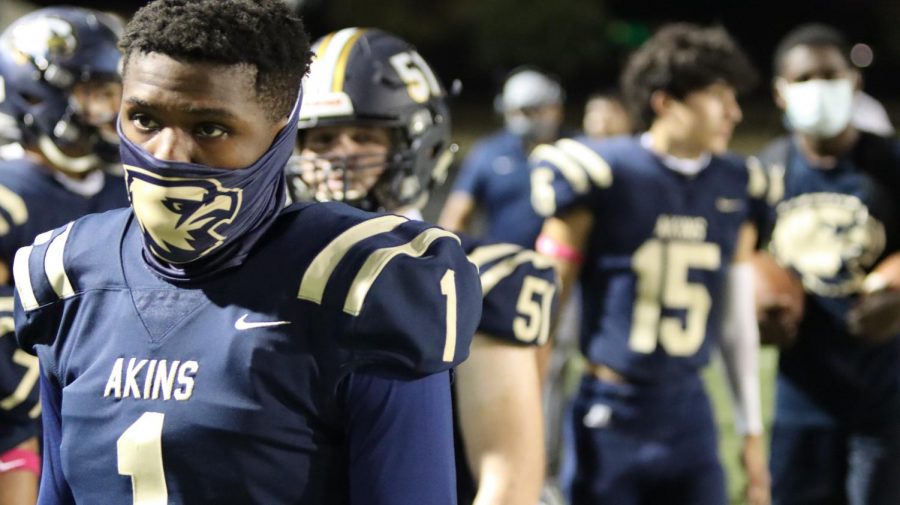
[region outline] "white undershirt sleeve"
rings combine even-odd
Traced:
[[[759,332],[756,319],[754,291],[754,274],[749,262],[732,263],[728,270],[725,291],[724,309],[720,348],[733,401],[736,429],[742,435],[750,434],[754,435],[763,433],[759,373]]]

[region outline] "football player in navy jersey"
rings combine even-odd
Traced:
[[[287,186],[283,173],[296,141],[301,83],[312,55],[302,23],[278,0],[157,0],[138,11],[121,36],[123,97],[119,117],[120,147],[131,208],[91,215],[42,234],[15,255],[16,335],[21,345],[39,354],[45,449],[39,504],[137,503],[448,505],[456,502],[449,369],[465,359],[482,307],[477,269],[467,258],[454,234],[400,217],[370,214],[339,204],[285,204]]]
[[[596,141],[587,138],[565,139],[533,150],[533,200],[538,211],[548,216],[536,249],[558,259],[566,288],[579,278],[582,295],[581,349],[589,364],[569,415],[567,454],[561,478],[572,504],[727,504],[723,472],[718,460],[715,424],[699,372],[716,346],[721,349],[735,397],[738,430],[744,435],[743,460],[748,476],[747,498],[752,505],[768,503],[768,477],[763,451],[758,375],[758,332],[755,319],[751,270],[747,261],[755,244],[748,172],[742,159],[724,152],[741,115],[735,92],[752,82],[754,73],[747,59],[724,30],[677,23],[662,28],[630,58],[622,77],[622,90],[646,132],[638,136]]]
[[[17,348],[12,333],[12,288],[8,271],[17,249],[30,244],[39,233],[57,227],[85,214],[127,206],[127,198],[121,178],[107,174],[101,169],[117,155],[114,119],[118,111],[121,85],[117,72],[119,54],[116,44],[121,25],[114,19],[96,11],[70,7],[40,9],[15,21],[0,37],[0,134],[15,142],[24,152],[0,162],[0,319],[0,351],[0,490],[0,503],[34,503],[40,464],[36,455],[38,404],[38,363],[36,358]]]
[[[288,177],[296,200],[341,200],[356,206],[393,212],[417,219],[432,187],[443,180],[455,146],[450,142],[450,118],[443,87],[428,64],[409,43],[378,29],[347,28],[322,37],[314,46],[316,56],[304,86],[297,156],[289,166]],[[556,295],[556,276],[551,261],[514,244],[481,243],[462,237],[471,262],[479,266],[484,295],[482,316],[469,359],[459,367],[454,386],[457,425],[458,499],[460,504],[495,505],[537,504],[543,480],[544,458],[537,347],[547,341]]]
[[[783,110],[790,133],[772,142],[759,156],[769,176],[768,213],[763,236],[776,260],[799,275],[805,291],[804,311],[797,327],[785,329],[796,334],[792,345],[780,352],[771,454],[774,504],[834,504],[868,505],[900,503],[900,344],[895,330],[900,297],[872,272],[885,257],[900,251],[900,207],[896,196],[900,188],[900,143],[856,129],[852,122],[854,94],[861,85],[859,72],[852,66],[845,38],[831,26],[804,25],[787,34],[777,47],[774,62],[776,104]],[[783,320],[770,310],[774,324]]]

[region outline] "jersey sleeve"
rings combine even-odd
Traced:
[[[33,354],[35,345],[50,345],[55,341],[59,331],[63,304],[59,302],[74,296],[75,293],[63,263],[63,254],[73,223],[70,223],[57,229],[39,234],[32,245],[20,248],[16,253],[12,268],[15,287],[15,304],[14,308],[15,334],[21,348]]]
[[[489,161],[482,146],[476,145],[463,162],[454,183],[453,191],[466,193],[472,196],[476,200],[482,200],[484,196],[483,193],[483,173],[487,165],[489,168]]]
[[[542,345],[548,340],[550,328],[557,309],[559,281],[551,261],[535,252],[512,244],[499,243],[468,248],[470,261],[479,267],[483,298],[482,315],[478,330],[488,336],[508,343],[520,345]]]
[[[351,374],[347,381],[345,408],[349,466],[350,504],[383,505],[406,504],[437,505],[456,505],[455,467],[449,373],[445,372],[413,380],[401,380],[360,373]]]
[[[600,148],[602,144],[572,139],[561,139],[552,144],[545,144],[535,147],[529,157],[531,168],[532,204],[536,212],[543,217],[561,215],[573,208],[585,205],[594,197],[597,191],[610,187],[613,182],[613,172]]]
[[[40,387],[41,401],[43,405],[42,421],[43,431],[42,469],[40,483],[40,503],[50,503],[58,505],[75,505],[75,501],[72,493],[63,471],[60,450],[62,441],[61,408],[62,395],[60,387],[54,383],[53,379],[42,372],[40,378]]]
[[[396,216],[382,216],[363,221],[347,229],[323,248],[304,274],[298,298],[323,305],[327,313],[338,312],[338,323],[321,329],[335,334],[339,347],[345,351],[348,369],[387,367],[398,373],[419,376],[447,370],[465,359],[481,313],[481,288],[476,267],[468,261],[456,235],[442,229]]]

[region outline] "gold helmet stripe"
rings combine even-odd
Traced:
[[[305,93],[312,95],[327,93],[331,90],[339,60],[350,39],[355,37],[360,30],[356,28],[347,28],[328,35],[319,46],[305,85]]]
[[[365,30],[359,30],[348,39],[341,51],[334,69],[334,74],[332,86],[332,91],[342,91],[343,89],[347,63],[350,53],[355,45],[357,40],[365,33]]]

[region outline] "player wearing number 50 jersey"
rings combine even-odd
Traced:
[[[313,45],[317,55],[305,84],[297,155],[286,171],[295,200],[340,200],[355,206],[399,213],[421,221],[420,209],[434,185],[442,181],[455,146],[450,142],[450,120],[445,91],[430,67],[410,43],[378,29],[347,28],[328,34]],[[483,244],[463,237],[463,246],[471,261],[478,266],[483,293],[482,314],[468,360],[458,368],[454,385],[457,442],[458,498],[459,504],[502,505],[537,504],[544,471],[542,424],[537,348],[548,340],[558,282],[551,262],[532,251],[512,244]]]
[[[590,363],[569,415],[567,459],[562,477],[573,504],[727,504],[711,411],[698,373],[717,344],[721,347],[736,397],[739,428],[745,435],[744,462],[748,471],[750,504],[768,503],[768,477],[762,451],[757,363],[758,339],[747,259],[755,244],[755,231],[748,223],[753,206],[748,191],[751,182],[742,159],[723,153],[741,113],[734,94],[753,75],[748,62],[724,30],[686,25],[665,26],[631,57],[621,85],[648,130],[643,135],[602,141],[563,139],[533,150],[533,204],[547,217],[537,250],[559,258],[566,288],[577,278],[581,284],[583,314],[581,348]]]
[[[285,207],[286,187],[283,171],[295,142],[300,99],[298,91],[309,61],[309,44],[301,23],[277,0],[158,0],[139,10],[123,33],[123,100],[119,128],[130,208],[93,215],[40,235],[15,255],[16,334],[24,348],[36,350],[41,362],[40,388],[44,410],[45,455],[39,502],[49,504],[391,504],[453,505],[455,497],[449,369],[465,358],[481,309],[478,274],[454,234],[397,216],[378,216],[337,204],[301,204]]]

